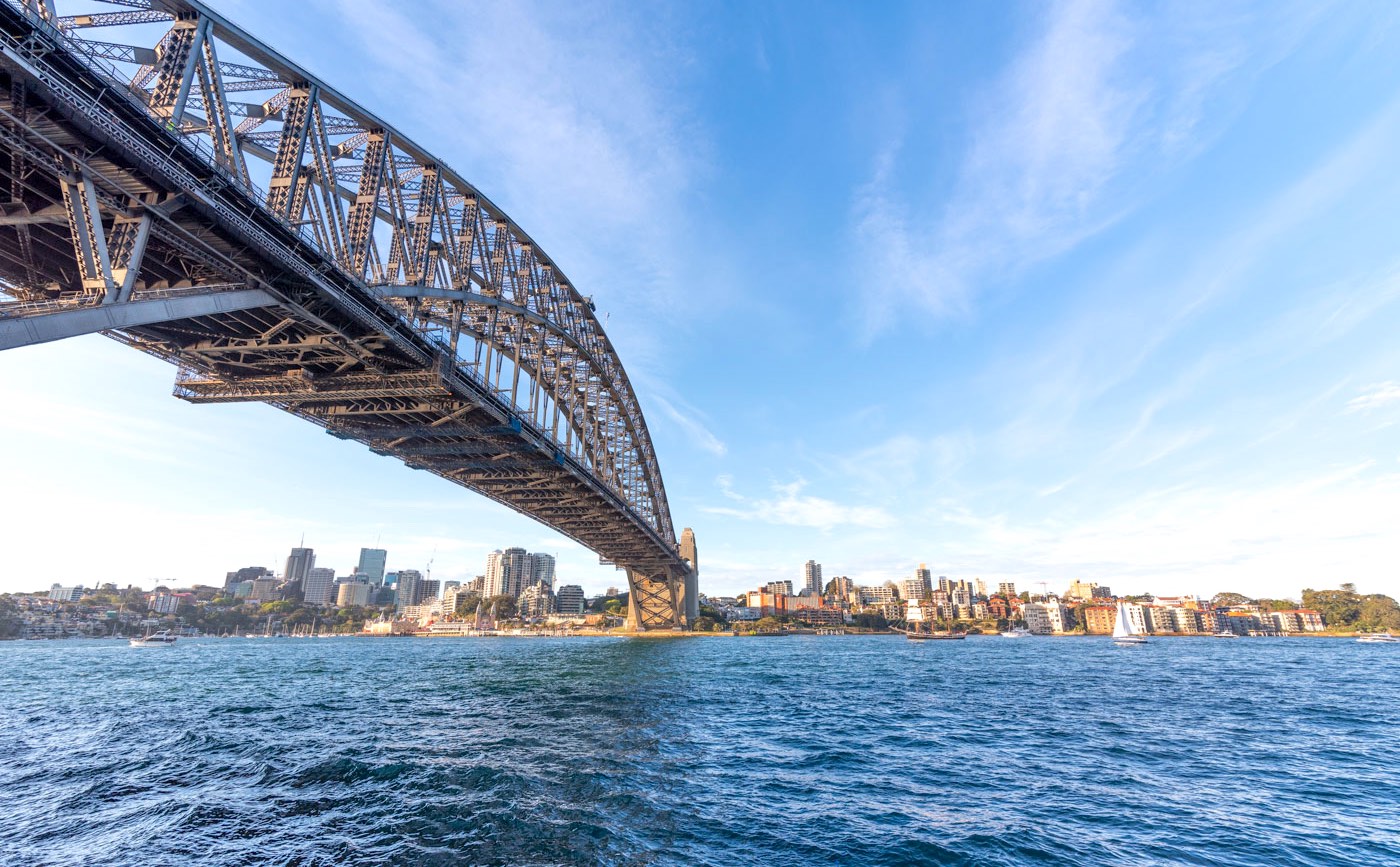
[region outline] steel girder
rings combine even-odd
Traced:
[[[389,444],[385,451],[413,461],[459,446],[447,425],[464,427],[468,439],[493,426],[538,464],[525,482],[471,462],[484,439],[455,453],[458,466],[417,464],[542,519],[624,566],[635,565],[650,575],[683,570],[661,476],[639,402],[591,304],[513,221],[469,183],[397,130],[199,3],[182,0],[122,0],[117,11],[92,10],[57,18],[38,0],[1,0],[0,66],[73,121],[63,141],[24,127],[23,116],[0,116],[0,141],[11,153],[11,186],[27,184],[33,165],[69,153],[78,161],[52,195],[35,188],[0,205],[0,291],[22,299],[71,297],[30,288],[62,271],[64,281],[99,306],[128,304],[146,289],[222,280],[265,295],[261,306],[168,320],[85,315],[83,328],[124,321],[137,329],[121,339],[183,365],[177,392],[193,400],[261,399],[317,422],[339,436]],[[552,473],[582,484],[607,520],[583,524],[505,486],[549,481]],[[199,211],[206,223],[151,208],[164,198]],[[113,156],[88,165],[82,136]],[[87,95],[75,68],[101,81],[102,89]],[[404,377],[430,371],[439,384],[410,386]],[[152,45],[150,25],[156,21],[170,28]],[[295,386],[281,375],[299,370],[311,375]],[[62,239],[51,231],[63,213],[69,230]],[[2,238],[7,226],[16,239],[12,250]],[[477,415],[462,426],[456,416],[469,410]],[[66,267],[53,257],[70,248]]]

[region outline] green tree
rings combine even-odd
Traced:
[[[1248,604],[1251,600],[1242,594],[1231,592],[1223,592],[1215,595],[1211,600],[1212,607],[1230,607]]]

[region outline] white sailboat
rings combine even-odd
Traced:
[[[1147,639],[1138,626],[1131,621],[1125,603],[1118,601],[1114,629],[1112,635],[1112,639],[1115,643],[1125,645],[1145,644]]]

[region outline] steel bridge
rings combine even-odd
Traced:
[[[698,616],[695,539],[688,529],[677,540],[653,446],[635,393],[590,301],[510,218],[452,169],[384,121],[200,3],[183,0],[113,0],[83,3],[82,14],[66,14],[50,0],[0,0],[0,350],[98,332],[177,365],[175,395],[193,403],[258,400],[527,514],[585,546],[629,575],[631,626],[643,630],[685,628]]]

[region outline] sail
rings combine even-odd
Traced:
[[[915,623],[924,621],[923,611],[918,601],[914,600],[910,600],[907,604],[907,609],[906,620]]]
[[[1121,638],[1131,637],[1134,633],[1128,613],[1126,605],[1120,601],[1117,605],[1115,621],[1112,637],[1116,639]]]

